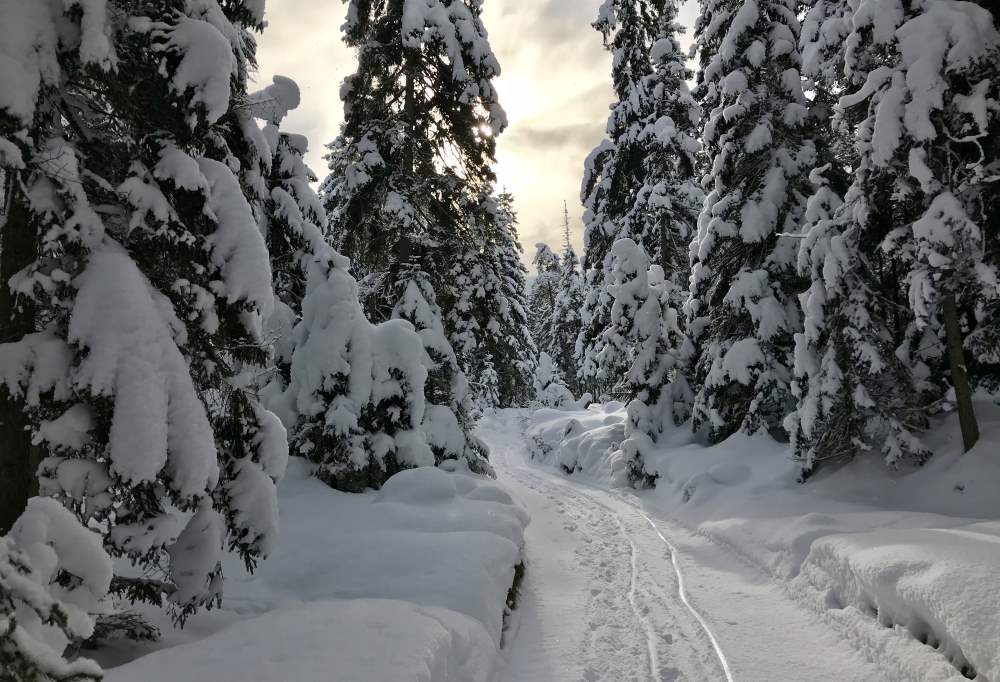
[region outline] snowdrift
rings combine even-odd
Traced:
[[[307,681],[335,679],[339,682],[492,682],[499,673],[499,653],[506,600],[520,556],[528,515],[498,484],[465,472],[426,468],[404,471],[391,478],[380,492],[356,495],[337,492],[310,476],[306,461],[294,457],[279,492],[282,529],[272,556],[251,577],[238,565],[226,565],[227,589],[223,609],[194,616],[183,631],[172,628],[157,610],[143,611],[163,629],[163,641],[149,645],[122,645],[97,652],[105,666],[121,664],[107,672],[108,682],[193,680],[267,682],[282,679]]]
[[[797,483],[798,469],[785,446],[764,435],[737,435],[711,448],[698,443],[684,428],[665,435],[660,448],[647,459],[647,468],[658,473],[657,489],[637,494],[643,504],[735,551],[782,582],[790,594],[816,611],[887,671],[887,679],[904,680],[1000,680],[1000,476],[1000,408],[986,401],[977,405],[984,437],[974,450],[963,455],[956,418],[943,419],[925,439],[937,454],[924,467],[888,471],[877,457],[861,457],[841,468],[821,471],[807,484]],[[544,463],[606,484],[625,486],[619,444],[623,436],[624,407],[617,403],[580,410],[540,410],[529,417],[526,432],[534,457]]]
[[[585,410],[541,409],[533,413],[532,420],[526,434],[532,457],[558,467],[566,473],[584,472],[599,478],[621,484],[625,482],[625,460],[617,449],[624,437],[625,421],[624,406],[620,403],[610,403],[603,406]]]

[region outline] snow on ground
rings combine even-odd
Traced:
[[[565,477],[562,472],[529,462],[520,414],[507,412],[486,420],[479,434],[490,444],[498,476],[527,506],[533,518],[526,537],[526,572],[509,655],[507,680],[511,682],[596,682],[737,680],[741,682],[865,682],[887,679],[882,670],[869,662],[832,629],[788,597],[765,572],[746,563],[734,553],[651,512],[647,514],[634,496],[609,488],[590,477]]]
[[[680,524],[713,547],[723,547],[783,586],[782,590],[881,668],[880,680],[961,680],[978,673],[978,681],[1000,681],[1000,545],[1000,408],[985,401],[977,405],[984,437],[975,450],[962,456],[957,424],[945,419],[927,438],[937,454],[925,467],[889,473],[875,458],[862,458],[838,470],[821,471],[806,485],[797,482],[797,466],[788,457],[787,448],[765,436],[735,436],[715,447],[703,447],[681,428],[667,440],[649,465],[661,475],[656,489],[636,494],[619,489],[618,494],[642,506],[650,516]],[[579,474],[571,479],[601,487],[621,484],[624,467],[616,448],[622,437],[625,414],[620,403],[574,411],[540,410],[531,417],[526,434],[534,455],[542,462]],[[791,672],[783,676],[767,678],[737,674],[736,679],[815,679]],[[760,627],[773,628],[770,613],[758,617]],[[707,619],[727,617],[717,611]]]
[[[92,653],[109,669],[107,682],[211,681],[272,682],[277,680],[359,682],[491,682],[500,674],[500,646],[506,599],[521,552],[528,515],[499,484],[466,473],[427,468],[402,472],[391,478],[380,492],[357,495],[336,492],[310,476],[307,462],[294,457],[279,491],[282,530],[272,556],[250,577],[239,564],[226,565],[227,585],[224,608],[192,617],[183,631],[171,627],[159,610],[143,610],[163,631],[163,640],[152,644],[117,644]]]

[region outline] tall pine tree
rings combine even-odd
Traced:
[[[832,61],[843,60],[849,91],[840,101],[843,123],[854,126],[857,166],[843,205],[822,185],[810,201],[809,233],[800,258],[813,283],[806,301],[806,330],[797,340],[798,408],[787,423],[806,476],[825,460],[849,458],[859,449],[880,451],[891,466],[907,459],[923,460],[929,453],[916,434],[949,383],[953,389],[967,448],[975,443],[977,433],[966,366],[966,347],[989,364],[991,350],[980,356],[978,341],[996,328],[997,269],[995,236],[986,231],[989,168],[999,165],[983,144],[996,134],[998,120],[986,102],[996,97],[995,75],[1000,38],[987,12],[970,3],[938,3],[884,16],[859,9],[850,17],[853,30],[840,47],[823,42]],[[827,8],[828,25],[849,12]],[[818,30],[817,37],[839,32]]]
[[[632,211],[637,193],[644,184],[643,156],[637,149],[636,138],[642,127],[639,104],[642,82],[652,71],[651,50],[654,32],[662,4],[661,0],[605,0],[593,25],[603,35],[605,45],[612,55],[612,80],[618,100],[612,105],[606,129],[607,137],[586,159],[580,197],[585,207],[583,268],[585,272],[587,291],[583,313],[583,328],[577,342],[578,375],[584,388],[598,394],[606,394],[624,370],[625,360],[612,354],[601,343],[603,332],[610,324],[610,311],[613,301],[606,289],[611,268],[611,246],[621,233],[625,216]]]
[[[629,344],[629,370],[623,378],[622,392],[628,399],[625,437],[621,447],[626,456],[629,481],[636,486],[653,485],[657,473],[647,471],[645,457],[650,452],[662,433],[671,425],[683,423],[690,415],[691,393],[683,370],[690,352],[689,343],[681,328],[681,314],[674,304],[678,297],[672,290],[677,286],[666,278],[660,265],[651,265],[642,247],[629,238],[617,240],[612,249],[613,263],[611,291],[616,300],[612,308],[612,324],[605,332],[608,347]]]
[[[777,430],[791,407],[792,354],[793,336],[801,324],[796,296],[801,286],[795,267],[797,240],[783,237],[797,232],[810,191],[805,178],[819,159],[812,131],[816,124],[802,90],[799,66],[797,4],[789,0],[761,4],[753,0],[703,0],[696,26],[696,42],[700,63],[696,95],[708,113],[703,136],[711,164],[705,183],[708,193],[691,248],[693,269],[688,310],[690,333],[697,347],[694,427],[707,429],[715,442],[737,431]]]
[[[481,20],[481,3],[476,0],[392,0],[377,3],[349,0],[343,39],[358,53],[358,70],[340,88],[346,114],[340,137],[329,148],[330,175],[322,189],[334,245],[353,262],[367,316],[376,323],[392,318],[414,272],[423,272],[419,292],[441,308],[442,321],[447,319],[463,296],[449,267],[485,249],[481,197],[489,196],[494,184],[495,137],[507,124],[492,81],[501,72]],[[472,443],[471,420],[459,418],[464,440]],[[463,353],[458,367],[471,365]]]
[[[677,4],[662,0],[609,0],[602,7],[595,27],[602,32],[613,55],[613,81],[619,101],[613,105],[607,128],[608,137],[587,160],[582,195],[587,210],[584,259],[588,289],[579,351],[580,375],[587,387],[606,390],[628,365],[622,349],[602,346],[603,332],[611,323],[609,316],[614,297],[607,292],[611,245],[619,238],[628,238],[638,243],[675,283],[687,282],[689,274],[687,247],[692,238],[703,197],[695,177],[700,111],[686,84],[691,77],[677,38],[682,30],[676,23]]]
[[[536,273],[529,296],[529,314],[532,336],[538,349],[546,353],[552,344],[552,321],[559,291],[558,286],[560,275],[560,258],[547,244],[540,242],[536,244],[536,251],[532,261]]]
[[[448,303],[456,298],[447,265],[458,260],[466,250],[482,247],[482,235],[477,233],[468,213],[479,205],[478,197],[489,195],[494,181],[495,137],[507,124],[492,82],[500,70],[482,25],[480,3],[472,0],[393,0],[378,3],[350,0],[344,32],[345,43],[358,51],[358,70],[346,79],[341,89],[346,114],[341,136],[330,146],[330,175],[323,187],[334,245],[351,260],[360,281],[365,306],[373,322],[388,319],[396,303],[395,295],[403,264],[433,252],[437,267],[425,264],[437,297]]]
[[[504,193],[497,197],[488,196],[480,200],[478,228],[485,239],[482,249],[468,249],[450,271],[458,297],[451,307],[446,326],[464,372],[470,377],[475,401],[484,408],[525,406],[530,398],[536,351],[530,330],[526,294],[526,269],[521,258],[523,252],[517,237],[517,220],[511,194]]]
[[[581,311],[585,300],[586,292],[579,261],[570,241],[568,209],[564,207],[564,242],[561,257],[561,268],[557,285],[557,294],[550,327],[550,346],[546,351],[561,374],[566,386],[576,397],[582,393],[577,376],[575,354],[576,341],[582,328]]]

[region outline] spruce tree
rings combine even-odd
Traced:
[[[531,378],[534,372],[537,350],[530,331],[527,298],[527,270],[522,259],[523,249],[519,241],[516,215],[511,194],[505,192],[500,194],[496,202],[496,229],[489,246],[497,272],[498,283],[497,310],[491,318],[497,321],[497,332],[486,335],[486,347],[498,372],[500,407],[524,407],[530,400]]]
[[[688,308],[689,332],[697,346],[694,427],[707,429],[713,442],[739,431],[776,430],[792,406],[791,392],[793,335],[801,325],[796,296],[801,286],[795,267],[796,240],[784,236],[797,233],[809,191],[805,178],[819,159],[813,136],[814,121],[802,90],[799,68],[797,5],[792,0],[760,4],[752,0],[703,0],[696,26],[696,44],[700,60],[696,95],[708,113],[703,135],[711,166],[704,182],[708,193],[691,248],[693,270]]]
[[[100,536],[82,527],[77,519],[57,502],[42,498],[32,498],[8,535],[0,536],[0,667],[5,679],[14,682],[96,682],[104,677],[97,663],[86,658],[64,659],[67,648],[74,648],[93,634],[94,623],[90,614],[105,610],[112,573],[112,562],[101,546]]]
[[[484,248],[467,250],[451,269],[451,276],[458,299],[451,305],[446,324],[452,344],[467,376],[473,380],[472,387],[475,402],[485,407],[504,407],[525,406],[530,398],[536,351],[529,326],[526,292],[526,270],[521,259],[522,249],[517,239],[516,216],[511,195],[505,193],[497,197],[482,197],[478,211],[479,229],[484,239]]]
[[[296,420],[290,429],[293,451],[315,463],[316,477],[340,491],[361,492],[368,488],[379,488],[391,475],[406,467],[435,464],[421,428],[425,413],[425,390],[430,362],[421,339],[410,324],[394,319],[374,326],[366,319],[359,300],[357,284],[349,272],[349,261],[319,240],[304,258],[306,278],[301,317],[292,332],[290,382],[285,398]]]
[[[608,345],[630,343],[630,367],[623,380],[622,392],[628,399],[625,439],[621,448],[626,453],[629,481],[636,486],[653,485],[657,475],[646,470],[644,459],[664,431],[671,425],[683,423],[690,415],[691,394],[684,372],[684,365],[690,352],[689,343],[681,328],[681,315],[672,302],[677,301],[676,285],[666,279],[660,265],[651,265],[642,247],[630,239],[625,238],[617,241],[612,249],[613,263],[611,291],[616,299],[612,309],[612,325],[605,333]]]
[[[998,35],[987,12],[969,4],[941,3],[882,18],[860,11],[853,15],[853,30],[840,49],[848,92],[839,102],[843,125],[857,129],[854,143],[857,166],[842,206],[823,185],[810,201],[809,232],[799,259],[813,280],[806,304],[806,330],[797,340],[798,409],[787,421],[805,476],[826,460],[852,457],[859,449],[880,451],[891,466],[908,459],[920,462],[930,454],[917,435],[950,383],[954,388],[967,447],[973,443],[976,430],[965,369],[964,345],[976,356],[977,336],[996,326],[991,308],[997,296],[995,239],[980,226],[987,222],[988,168],[998,165],[981,142],[996,136],[997,119],[984,104],[995,81]]]
[[[635,192],[633,204],[622,220],[619,237],[631,239],[643,248],[652,263],[659,265],[673,283],[686,288],[690,273],[688,258],[689,244],[696,231],[697,221],[704,199],[697,177],[697,155],[701,148],[697,138],[701,112],[686,83],[694,77],[688,68],[678,39],[683,30],[676,22],[677,7],[672,1],[656,6],[655,28],[650,35],[651,73],[643,78],[637,89],[635,106],[639,124],[629,130],[627,140],[619,140],[619,146],[640,157],[642,184],[630,190]]]
[[[557,286],[557,294],[550,327],[550,347],[547,351],[560,372],[569,390],[576,396],[582,393],[577,376],[575,354],[575,344],[582,328],[581,311],[585,300],[586,290],[580,271],[579,260],[570,242],[568,210],[564,209],[564,242],[561,257],[561,268]]]
[[[642,245],[645,251],[677,284],[686,281],[689,275],[687,247],[692,238],[703,197],[695,177],[700,111],[685,82],[691,78],[677,38],[682,29],[676,23],[677,6],[672,2],[661,0],[609,0],[602,6],[596,26],[613,54],[613,81],[619,100],[613,105],[607,128],[608,139],[595,149],[586,165],[582,196],[586,208],[584,265],[588,286],[577,358],[584,386],[606,391],[628,366],[623,350],[602,346],[603,332],[611,323],[609,315],[614,298],[606,291],[611,263],[610,247],[618,238],[629,238]]]
[[[537,348],[545,353],[552,347],[552,321],[559,290],[558,286],[561,266],[559,257],[547,244],[540,242],[536,244],[536,250],[532,263],[536,270],[536,275],[531,287],[528,304],[532,337]]]
[[[898,308],[884,294],[887,274],[897,271],[878,254],[879,221],[861,222],[868,216],[877,217],[877,211],[869,211],[860,183],[849,192],[844,203],[823,176],[824,168],[811,174],[817,188],[809,201],[803,229],[806,235],[798,258],[800,271],[813,282],[803,298],[804,328],[796,337],[794,394],[797,400],[796,409],[784,420],[796,458],[802,462],[803,477],[809,477],[821,463],[852,458],[860,448],[881,451],[891,464],[910,456],[920,461],[929,454],[917,435],[926,425],[926,408],[909,367],[895,352],[904,332],[897,327]]]
[[[358,51],[358,70],[340,88],[346,114],[340,137],[330,147],[330,175],[323,190],[333,243],[352,263],[359,280],[362,300],[369,319],[377,323],[397,317],[415,271],[423,273],[418,290],[430,308],[440,309],[439,322],[448,319],[462,297],[450,267],[485,249],[481,198],[489,195],[494,185],[495,137],[507,126],[492,81],[501,72],[481,20],[481,4],[476,0],[392,0],[378,3],[350,0],[344,31],[346,44]],[[429,403],[451,411],[462,435],[440,451],[465,458],[475,468],[485,469],[483,448],[471,433],[472,422],[467,416],[467,380],[460,367],[472,365],[469,358],[456,356],[447,336],[441,338],[450,347],[434,349],[447,359],[455,358],[458,366],[446,368],[454,377],[450,397]]]
[[[972,5],[914,8],[900,17],[893,39],[895,51],[882,62],[882,70],[869,72],[865,86],[856,95],[843,98],[845,107],[867,101],[881,112],[872,125],[871,155],[876,174],[908,171],[904,178],[895,180],[894,219],[909,227],[893,229],[883,243],[884,250],[903,254],[906,263],[909,300],[918,330],[936,335],[945,351],[939,368],[952,388],[966,450],[978,440],[965,347],[966,330],[990,330],[998,323],[993,316],[998,292],[996,280],[998,239],[983,228],[990,219],[987,206],[993,169],[999,164],[995,146],[988,142],[998,134],[998,116],[988,103],[996,97],[996,78],[1000,38],[987,11]],[[848,70],[869,62],[852,43],[847,58]],[[854,26],[857,33],[875,19],[862,17]],[[907,102],[901,116],[901,102]]]
[[[46,69],[26,98],[1,105],[4,162],[17,182],[11,205],[28,248],[8,253],[30,258],[11,281],[12,291],[32,304],[24,332],[0,346],[6,396],[27,413],[35,443],[45,456],[38,470],[41,491],[62,501],[84,521],[102,527],[107,551],[141,566],[142,578],[116,577],[113,587],[120,596],[171,604],[178,619],[218,601],[222,589],[221,559],[226,546],[238,552],[249,568],[270,549],[277,526],[275,482],[283,473],[287,448],[281,424],[260,405],[250,380],[269,355],[260,324],[273,302],[266,248],[241,180],[232,169],[259,155],[240,123],[253,42],[247,31],[262,24],[254,4],[206,2],[183,11],[152,7],[130,20],[131,3],[90,3],[65,10],[29,2],[14,25],[31,37],[18,57],[28,74],[41,65]]]
[[[458,460],[475,473],[493,475],[486,447],[473,433],[474,427],[471,414],[472,404],[468,379],[459,366],[458,360],[445,333],[441,310],[437,303],[429,276],[414,264],[397,278],[399,289],[398,300],[393,312],[393,318],[407,321],[415,328],[430,359],[428,376],[424,393],[426,404],[422,427],[436,464],[449,460]]]
[[[321,202],[310,184],[318,179],[303,159],[308,149],[308,141],[304,136],[283,131],[280,126],[288,113],[299,105],[300,93],[297,84],[289,78],[275,76],[272,84],[250,96],[247,109],[252,116],[264,124],[258,144],[266,154],[261,164],[261,197],[257,208],[262,231],[267,243],[275,297],[274,310],[265,325],[269,338],[273,340],[275,371],[267,380],[264,390],[268,403],[289,427],[294,421],[294,416],[289,413],[290,406],[282,405],[280,396],[289,383],[292,348],[291,341],[292,329],[301,318],[311,258],[325,251],[324,236],[328,225]]]
[[[642,82],[651,72],[652,35],[663,3],[658,0],[604,0],[593,26],[602,34],[606,48],[612,53],[612,80],[618,100],[612,104],[606,131],[607,136],[586,159],[580,197],[584,205],[584,253],[583,260],[587,289],[583,318],[583,327],[577,348],[578,375],[585,389],[600,394],[606,393],[624,368],[624,359],[610,357],[610,353],[600,345],[603,332],[609,325],[612,300],[606,289],[611,264],[610,247],[621,234],[625,216],[633,209],[637,192],[644,184],[644,172],[641,153],[637,153],[635,138],[641,126],[638,102]]]
[[[417,251],[435,254],[434,263],[422,264],[447,317],[459,293],[454,291],[448,268],[468,250],[482,248],[483,242],[467,212],[492,191],[495,138],[507,124],[492,81],[500,71],[482,23],[480,2],[473,0],[394,0],[376,3],[350,0],[344,32],[347,45],[358,50],[358,70],[340,88],[346,115],[340,137],[330,147],[330,175],[323,188],[334,246],[351,260],[360,283],[365,308],[373,323],[391,318],[403,264],[410,262]]]

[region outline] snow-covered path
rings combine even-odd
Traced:
[[[490,445],[499,476],[526,505],[533,518],[526,537],[527,572],[518,613],[509,636],[509,680],[513,682],[606,681],[735,680],[741,682],[835,682],[879,680],[884,676],[830,630],[793,602],[768,577],[711,541],[649,514],[635,495],[590,485],[528,463],[527,450],[516,415],[510,412],[485,420],[479,433]]]

